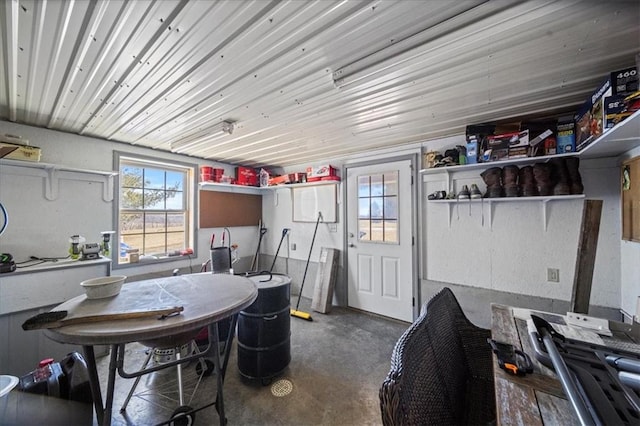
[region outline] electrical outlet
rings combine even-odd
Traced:
[[[559,282],[559,269],[553,268],[547,268],[547,281],[550,282]]]
[[[290,247],[292,251],[295,251],[296,249],[296,243],[291,243]]]

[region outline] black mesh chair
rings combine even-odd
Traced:
[[[420,317],[405,331],[396,344],[392,354],[390,370],[379,391],[383,425],[438,425],[489,424],[495,421],[495,406],[492,353],[487,340],[490,336],[490,331],[476,326],[468,320],[451,290],[445,287],[423,306]]]

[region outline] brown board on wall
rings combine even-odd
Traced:
[[[623,163],[622,168],[622,177],[621,181],[622,187],[622,239],[625,240],[640,242],[640,157],[636,157]]]
[[[262,195],[257,195],[215,191],[201,190],[200,193],[199,213],[200,219],[200,228],[230,227],[233,226],[251,226],[258,225],[262,217]]]

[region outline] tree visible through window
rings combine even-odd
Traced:
[[[361,241],[391,243],[399,243],[398,224],[398,171],[391,171],[383,173],[358,176],[358,220],[359,226],[358,239]]]
[[[119,263],[130,263],[143,256],[147,259],[161,258],[178,255],[188,247],[190,239],[189,203],[189,168],[123,158],[120,157],[120,190],[118,227],[120,240]]]

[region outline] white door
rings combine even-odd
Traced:
[[[395,162],[347,168],[347,237],[348,305],[358,309],[410,322],[413,318],[413,264],[412,181],[411,160],[403,160]]]

